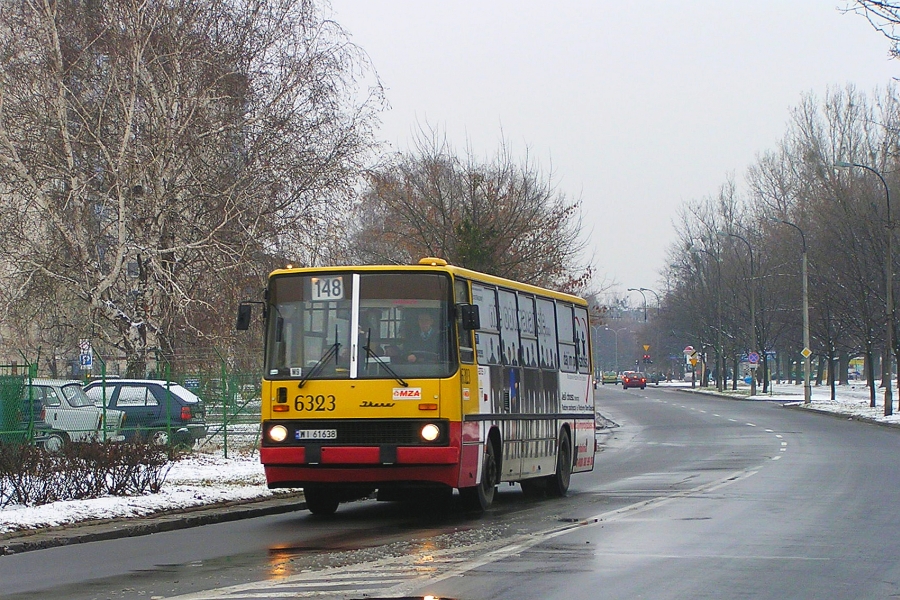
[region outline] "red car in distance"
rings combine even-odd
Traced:
[[[647,380],[645,373],[630,371],[623,372],[622,381],[622,388],[626,389],[634,387],[638,387],[641,389],[645,389]]]

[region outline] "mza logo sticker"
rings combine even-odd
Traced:
[[[421,388],[393,388],[393,393],[392,400],[422,400],[422,392]]]

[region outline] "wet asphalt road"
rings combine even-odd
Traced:
[[[885,598],[900,594],[900,471],[900,430],[793,410],[768,402],[742,402],[694,395],[663,388],[624,391],[607,385],[596,392],[599,411],[619,425],[602,436],[594,473],[573,476],[570,497],[557,500],[527,500],[516,486],[503,486],[494,507],[482,517],[464,513],[456,507],[415,506],[367,501],[342,506],[334,518],[316,518],[302,511],[143,536],[53,548],[0,558],[0,596],[7,598],[75,599],[98,598],[363,598],[433,596],[463,600],[573,598]]]

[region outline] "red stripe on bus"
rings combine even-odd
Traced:
[[[320,483],[368,483],[377,484],[381,482],[407,482],[416,481],[440,483],[457,488],[458,470],[457,465],[409,466],[398,465],[387,468],[380,466],[362,466],[358,468],[343,467],[311,466],[304,467],[266,464],[265,469],[267,481],[270,487],[301,487],[305,483],[313,482]]]

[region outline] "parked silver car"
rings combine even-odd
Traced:
[[[24,394],[35,402],[40,401],[42,408],[42,419],[50,428],[47,439],[42,442],[45,448],[52,451],[58,451],[67,443],[100,440],[124,441],[123,429],[125,417],[125,412],[95,406],[93,402],[83,391],[81,382],[68,380],[36,378],[24,390]]]

